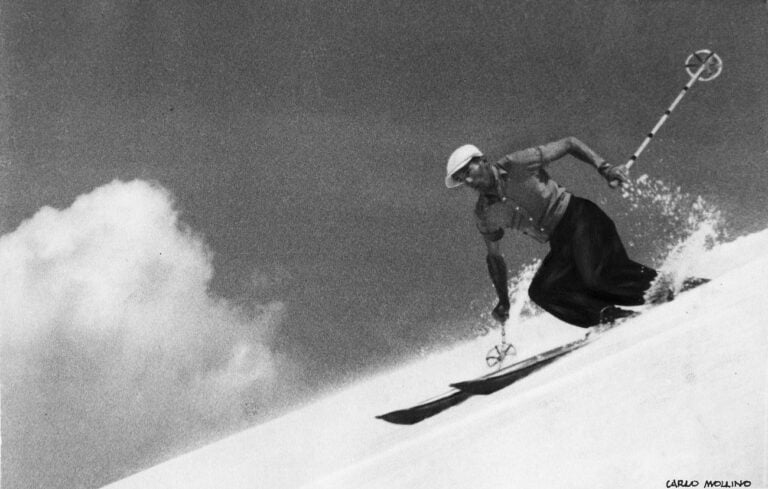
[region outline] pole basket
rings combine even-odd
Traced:
[[[498,366],[500,369],[507,356],[515,356],[517,352],[514,346],[510,343],[502,342],[502,343],[493,347],[486,356],[486,362],[489,367]]]
[[[704,64],[703,69],[697,79],[704,82],[713,80],[721,74],[723,67],[722,59],[715,53],[707,49],[702,49],[693,53],[686,59],[685,66],[686,70],[691,77],[695,77]]]

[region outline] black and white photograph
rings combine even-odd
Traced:
[[[0,487],[7,489],[541,489],[768,488],[768,1],[755,0],[0,0]]]

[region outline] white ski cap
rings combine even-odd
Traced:
[[[474,157],[482,157],[483,153],[475,146],[471,144],[466,144],[455,150],[450,156],[447,163],[445,183],[448,188],[454,188],[464,184],[462,182],[458,182],[452,178],[452,175],[468,164]]]

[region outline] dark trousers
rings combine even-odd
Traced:
[[[550,252],[544,259],[529,288],[529,296],[538,305],[561,320],[580,327],[588,327],[600,323],[600,311],[608,305],[643,305],[643,295],[657,274],[654,270],[629,259],[612,220],[595,204],[573,195],[565,213],[550,237]]]

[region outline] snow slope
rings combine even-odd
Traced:
[[[602,335],[598,340],[492,396],[478,396],[413,426],[398,426],[374,419],[375,415],[410,405],[446,391],[448,383],[482,373],[484,353],[499,339],[493,334],[355,384],[302,409],[109,485],[112,489],[143,488],[460,488],[481,487],[550,488],[667,487],[670,480],[728,481],[750,480],[752,488],[768,486],[768,299],[768,230],[720,245],[687,265],[693,273],[714,278],[711,282]],[[516,326],[511,333],[522,357],[579,336],[582,332],[543,315]]]

